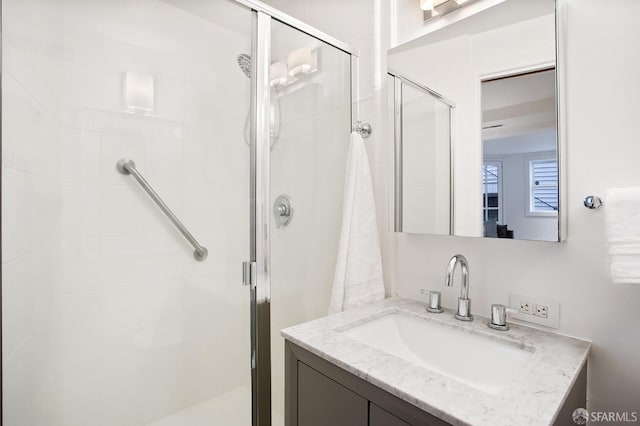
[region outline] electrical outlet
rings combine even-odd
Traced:
[[[520,301],[519,304],[519,309],[520,313],[525,314],[532,314],[532,308],[530,304],[528,302],[524,301]]]
[[[558,328],[559,324],[559,314],[560,306],[559,302],[551,299],[529,296],[518,294],[511,294],[510,306],[518,307],[518,312],[511,314],[512,318],[515,319],[554,328]]]
[[[533,306],[533,315],[543,318],[548,318],[548,306],[537,304]]]

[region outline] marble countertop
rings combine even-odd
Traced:
[[[477,315],[472,323],[455,320],[451,311],[435,314],[426,312],[424,303],[406,299],[391,298],[382,301],[284,329],[282,333],[284,338],[406,401],[454,425],[547,425],[553,422],[587,358],[590,348],[589,342],[515,324],[507,332],[493,330],[488,327],[486,318]],[[359,342],[339,333],[345,329],[392,312],[403,312],[481,335],[532,350],[533,354],[520,373],[499,394],[488,394],[465,384]],[[472,347],[466,356],[473,357]]]

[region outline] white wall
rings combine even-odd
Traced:
[[[511,292],[557,299],[561,304],[560,327],[557,332],[592,340],[593,349],[589,364],[589,409],[607,411],[636,411],[640,386],[640,365],[637,361],[640,348],[640,311],[636,308],[640,295],[640,286],[613,286],[607,272],[605,232],[603,222],[606,206],[596,212],[582,207],[582,199],[589,194],[604,195],[607,188],[640,185],[640,172],[637,166],[640,149],[636,139],[639,132],[636,101],[640,96],[636,81],[640,71],[637,41],[640,35],[635,17],[640,13],[640,3],[633,0],[619,0],[611,13],[603,14],[601,1],[593,0],[561,0],[560,5],[563,40],[560,52],[564,70],[566,113],[563,124],[567,135],[568,239],[563,243],[509,241],[493,239],[397,235],[396,282],[391,289],[394,294],[421,300],[419,288],[442,289],[446,307],[454,307],[459,288],[445,289],[443,283],[445,266],[451,255],[460,252],[469,258],[471,269],[470,291],[475,313],[487,315],[491,303],[507,303]]]

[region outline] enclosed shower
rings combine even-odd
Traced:
[[[2,0],[2,414],[4,426],[235,425],[283,425],[283,348],[280,329],[327,314],[338,243],[347,146],[352,124],[352,92],[357,58],[347,45],[254,0]],[[274,202],[286,194],[296,212],[284,227],[276,219]]]

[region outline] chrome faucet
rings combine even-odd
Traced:
[[[454,318],[464,321],[472,321],[473,317],[470,310],[471,302],[468,296],[469,288],[469,268],[467,260],[463,255],[457,254],[450,259],[448,264],[445,283],[446,287],[453,287],[453,282],[454,272],[457,265],[460,263],[462,275],[462,280],[460,296],[458,299],[458,308]]]

